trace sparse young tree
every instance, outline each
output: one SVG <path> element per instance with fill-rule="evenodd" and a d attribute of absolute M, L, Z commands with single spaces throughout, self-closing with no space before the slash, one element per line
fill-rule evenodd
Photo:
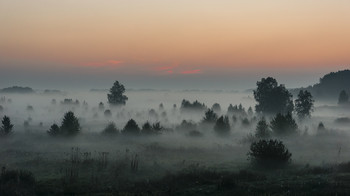
<path fill-rule="evenodd" d="M 124 95 L 125 91 L 125 87 L 117 81 L 115 81 L 115 82 L 109 92 L 111 92 L 107 95 L 108 99 L 108 102 L 113 105 L 125 105 L 127 100 L 128 100 L 128 97 Z"/>
<path fill-rule="evenodd" d="M 271 124 L 271 128 L 274 134 L 277 135 L 287 135 L 296 134 L 298 129 L 298 125 L 297 124 L 293 118 L 291 113 L 289 113 L 285 115 L 279 113 L 274 117 L 270 123 Z"/>
<path fill-rule="evenodd" d="M 78 118 L 76 117 L 72 111 L 68 111 L 70 112 L 65 113 L 60 129 L 63 135 L 71 136 L 75 135 L 79 133 L 81 129 Z"/>
<path fill-rule="evenodd" d="M 288 113 L 293 111 L 294 107 L 292 99 L 292 94 L 286 89 L 284 85 L 278 85 L 277 80 L 271 77 L 267 77 L 269 78 L 262 78 L 262 80 L 257 82 L 257 88 L 254 92 L 254 97 L 257 102 L 256 109 L 257 112 L 261 112 L 267 114 L 274 114 L 281 113 L 283 114 Z"/>
<path fill-rule="evenodd" d="M 220 116 L 222 117 L 218 118 L 215 124 L 214 129 L 215 132 L 220 135 L 225 135 L 229 134 L 231 128 L 229 122 L 229 120 L 227 116 Z"/>
<path fill-rule="evenodd" d="M 271 134 L 271 132 L 269 128 L 269 126 L 266 121 L 264 117 L 258 122 L 256 129 L 255 137 L 260 138 L 269 138 Z"/>
<path fill-rule="evenodd" d="M 135 120 L 131 119 L 127 122 L 127 123 L 122 131 L 123 134 L 128 135 L 138 135 L 140 133 L 140 129 L 138 125 Z"/>
<path fill-rule="evenodd" d="M 213 110 L 209 109 L 206 111 L 204 118 L 203 116 L 203 118 L 202 122 L 205 123 L 215 123 L 217 121 L 218 117 L 217 115 Z"/>
<path fill-rule="evenodd" d="M 345 104 L 349 103 L 349 96 L 345 90 L 342 90 L 339 95 L 338 102 L 339 105 Z"/>
<path fill-rule="evenodd" d="M 306 117 L 310 117 L 313 110 L 313 106 L 314 102 L 313 95 L 312 97 L 311 93 L 306 90 L 305 91 L 301 90 L 299 91 L 298 97 L 295 101 L 295 109 L 297 114 L 300 119 L 304 119 Z"/>
<path fill-rule="evenodd" d="M 13 126 L 15 125 L 11 124 L 11 121 L 9 117 L 5 115 L 2 120 L 1 135 L 6 135 L 4 136 L 11 134 L 12 132 Z"/>

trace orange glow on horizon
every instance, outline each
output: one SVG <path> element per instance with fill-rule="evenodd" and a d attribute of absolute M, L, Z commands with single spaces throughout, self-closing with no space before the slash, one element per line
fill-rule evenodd
<path fill-rule="evenodd" d="M 0 2 L 1 35 L 0 40 L 0 58 L 7 61 L 18 60 L 35 62 L 41 66 L 48 66 L 46 62 L 84 67 L 111 67 L 130 70 L 131 74 L 135 72 L 153 74 L 186 74 L 209 73 L 212 69 L 221 70 L 223 74 L 228 70 L 245 70 L 271 68 L 288 69 L 319 68 L 350 65 L 350 19 L 350 1 L 341 0 L 337 1 L 298 0 L 287 2 L 269 0 L 265 1 L 252 0 L 224 1 L 226 0 L 212 1 L 208 0 L 198 1 L 191 0 L 167 1 L 156 0 L 131 2 L 127 1 L 112 1 L 74 0 L 50 1 L 36 0 L 28 1 L 12 0 Z M 123 60 L 107 60 L 117 58 Z"/>

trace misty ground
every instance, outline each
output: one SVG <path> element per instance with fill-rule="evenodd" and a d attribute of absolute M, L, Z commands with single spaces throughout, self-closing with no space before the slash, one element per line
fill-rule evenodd
<path fill-rule="evenodd" d="M 180 105 L 183 98 L 193 101 L 197 99 L 209 107 L 216 102 L 220 104 L 224 115 L 229 104 L 241 104 L 246 108 L 256 105 L 250 93 L 216 92 L 178 92 L 164 91 L 158 92 L 136 91 L 128 93 L 129 100 L 124 108 L 110 108 L 106 102 L 106 94 L 101 92 L 75 93 L 71 92 L 65 95 L 47 95 L 41 94 L 25 95 L 11 94 L 5 95 L 8 101 L 0 104 L 5 108 L 0 114 L 10 116 L 14 126 L 14 133 L 6 138 L 0 138 L 0 166 L 14 170 L 24 170 L 32 172 L 36 180 L 35 194 L 40 195 L 62 195 L 66 194 L 79 195 L 133 194 L 156 195 L 229 195 L 236 194 L 247 195 L 252 194 L 285 195 L 290 194 L 341 195 L 350 191 L 350 162 L 349 124 L 343 122 L 339 123 L 336 119 L 350 116 L 349 108 L 340 107 L 332 100 L 315 103 L 315 110 L 311 119 L 299 122 L 299 135 L 280 138 L 292 154 L 292 163 L 286 168 L 259 168 L 252 166 L 247 156 L 252 138 L 248 134 L 254 134 L 257 121 L 253 116 L 249 118 L 250 124 L 245 126 L 240 122 L 233 124 L 230 136 L 220 137 L 214 134 L 212 126 L 197 126 L 198 131 L 202 132 L 203 137 L 190 137 L 187 130 L 176 128 L 183 120 L 191 120 L 199 125 L 204 113 L 180 113 Z M 159 121 L 168 130 L 159 135 L 134 137 L 119 135 L 114 137 L 102 135 L 101 132 L 108 122 L 114 122 L 120 130 L 131 117 L 141 126 L 146 121 L 154 122 Z M 46 132 L 53 123 L 61 123 L 63 114 L 69 110 L 74 111 L 82 126 L 82 132 L 74 138 L 52 138 Z M 65 105 L 59 103 L 66 98 L 79 99 L 80 105 Z M 318 134 L 317 127 L 319 122 L 323 122 L 327 130 L 326 134 Z M 153 109 L 160 115 L 157 117 L 149 117 L 149 109 Z M 104 117 L 105 108 L 112 111 L 112 117 Z M 102 111 L 97 107 L 101 100 L 105 107 Z M 158 107 L 161 102 L 164 106 L 164 111 Z M 82 105 L 84 100 L 88 103 L 88 108 Z M 33 106 L 33 110 L 27 111 L 28 105 Z M 57 99 L 56 105 L 51 103 L 52 99 Z M 24 126 L 26 120 L 30 125 Z M 177 104 L 176 110 L 172 105 Z M 160 113 L 166 112 L 165 116 Z"/>

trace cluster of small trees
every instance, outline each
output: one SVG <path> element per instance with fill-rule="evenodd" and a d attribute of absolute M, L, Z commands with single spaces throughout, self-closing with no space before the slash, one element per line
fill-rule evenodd
<path fill-rule="evenodd" d="M 254 97 L 257 102 L 257 104 L 255 108 L 257 112 L 269 115 L 273 114 L 272 115 L 280 113 L 283 114 L 291 113 L 295 111 L 299 118 L 302 119 L 310 116 L 313 109 L 314 99 L 310 92 L 306 90 L 300 90 L 298 97 L 295 101 L 295 106 L 293 102 L 293 97 L 291 93 L 286 89 L 284 85 L 279 85 L 275 79 L 271 77 L 267 78 L 262 78 L 262 80 L 257 82 L 257 88 L 254 92 Z"/>
<path fill-rule="evenodd" d="M 293 135 L 298 133 L 298 126 L 296 122 L 290 113 L 284 115 L 279 113 L 271 120 L 270 125 L 269 125 L 264 117 L 258 122 L 256 129 L 255 136 L 258 138 L 268 138 L 272 136 L 272 134 L 278 136 L 280 136 Z"/>
<path fill-rule="evenodd" d="M 78 119 L 74 114 L 72 111 L 70 111 L 66 113 L 65 114 L 62 121 L 61 126 L 56 125 L 58 124 L 53 124 L 50 129 L 50 130 L 47 131 L 48 134 L 52 136 L 73 136 L 78 134 L 81 130 L 80 124 Z"/>
<path fill-rule="evenodd" d="M 152 124 L 148 122 L 144 123 L 141 129 L 134 119 L 130 119 L 121 131 L 118 130 L 114 122 L 109 123 L 106 127 L 102 132 L 102 134 L 107 135 L 116 135 L 120 133 L 121 133 L 124 135 L 134 136 L 142 134 L 145 135 L 155 135 L 160 134 L 163 129 L 159 122 Z"/>
<path fill-rule="evenodd" d="M 190 111 L 188 110 L 195 111 L 205 111 L 207 108 L 207 106 L 203 103 L 198 102 L 197 100 L 191 103 L 190 101 L 183 99 L 181 105 L 181 111 Z"/>

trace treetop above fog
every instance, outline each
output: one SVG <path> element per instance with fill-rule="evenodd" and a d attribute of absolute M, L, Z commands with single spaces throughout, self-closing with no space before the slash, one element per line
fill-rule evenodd
<path fill-rule="evenodd" d="M 292 98 L 292 94 L 286 89 L 284 85 L 280 84 L 279 86 L 275 78 L 270 77 L 266 77 L 268 78 L 262 78 L 260 82 L 259 80 L 257 83 L 257 88 L 254 92 L 254 97 L 257 102 L 257 104 L 255 108 L 257 112 L 259 112 L 267 114 L 288 113 L 293 111 L 294 107 Z"/>

